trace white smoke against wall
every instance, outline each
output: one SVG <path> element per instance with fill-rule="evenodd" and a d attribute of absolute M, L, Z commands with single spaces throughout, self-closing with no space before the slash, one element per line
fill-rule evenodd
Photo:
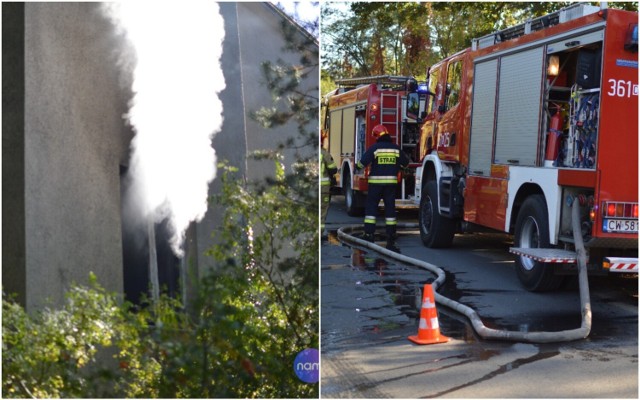
<path fill-rule="evenodd" d="M 170 243 L 176 255 L 181 256 L 185 232 L 191 221 L 201 221 L 207 209 L 208 185 L 216 176 L 216 156 L 211 144 L 212 138 L 222 127 L 222 104 L 218 95 L 226 87 L 220 61 L 225 30 L 218 4 L 210 1 L 193 1 L 182 3 L 129 1 L 105 4 L 105 11 L 114 24 L 127 38 L 135 53 L 135 60 L 121 60 L 119 65 L 132 65 L 132 97 L 126 117 L 134 130 L 129 171 L 133 191 L 145 218 L 159 222 L 168 217 L 173 234 Z"/>

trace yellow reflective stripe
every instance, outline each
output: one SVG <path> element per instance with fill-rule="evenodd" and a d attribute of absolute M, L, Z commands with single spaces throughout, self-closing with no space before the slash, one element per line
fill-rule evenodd
<path fill-rule="evenodd" d="M 381 184 L 396 184 L 397 182 L 397 176 L 371 176 L 371 174 L 368 178 L 368 183 Z"/>
<path fill-rule="evenodd" d="M 392 179 L 381 179 L 383 180 L 377 179 L 370 179 L 369 178 L 368 183 L 373 184 L 397 184 L 397 180 L 396 179 L 390 180 Z"/>
<path fill-rule="evenodd" d="M 364 168 L 364 166 L 361 162 L 357 162 L 356 166 L 358 166 L 356 167 L 360 169 Z"/>
<path fill-rule="evenodd" d="M 380 154 L 376 154 L 375 156 L 377 159 L 382 158 L 390 158 L 395 159 L 399 157 L 397 154 L 381 153 Z"/>
<path fill-rule="evenodd" d="M 397 221 L 396 218 L 386 218 L 386 225 L 397 225 Z"/>
<path fill-rule="evenodd" d="M 334 163 L 336 162 L 332 163 L 331 163 L 327 165 L 327 168 L 330 169 L 337 168 L 337 165 Z"/>
<path fill-rule="evenodd" d="M 373 152 L 375 156 L 381 155 L 392 156 L 398 156 L 399 154 L 399 150 L 395 149 L 379 149 Z"/>
<path fill-rule="evenodd" d="M 367 224 L 367 223 L 374 224 L 376 223 L 376 219 L 375 216 L 365 216 L 364 223 Z"/>

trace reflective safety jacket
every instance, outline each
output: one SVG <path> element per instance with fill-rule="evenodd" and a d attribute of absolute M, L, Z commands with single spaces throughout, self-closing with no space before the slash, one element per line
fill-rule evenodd
<path fill-rule="evenodd" d="M 323 148 L 321 150 L 321 160 L 320 164 L 321 170 L 321 185 L 326 186 L 330 185 L 331 181 L 331 177 L 337 172 L 337 167 L 330 153 Z"/>
<path fill-rule="evenodd" d="M 367 150 L 357 164 L 357 167 L 361 169 L 370 164 L 372 164 L 368 178 L 368 184 L 397 184 L 398 180 L 397 175 L 401 167 L 405 167 L 409 163 L 409 159 L 399 147 L 394 143 L 386 141 L 378 141 Z"/>

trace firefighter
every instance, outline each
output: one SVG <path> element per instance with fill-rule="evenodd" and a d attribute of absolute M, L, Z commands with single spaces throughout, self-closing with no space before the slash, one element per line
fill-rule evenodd
<path fill-rule="evenodd" d="M 400 250 L 395 246 L 397 220 L 396 219 L 395 202 L 397 182 L 397 175 L 400 169 L 406 167 L 409 162 L 408 157 L 401 150 L 399 146 L 393 143 L 388 131 L 383 125 L 379 124 L 373 128 L 372 133 L 377 140 L 363 155 L 357 164 L 357 168 L 362 169 L 371 163 L 371 167 L 368 179 L 368 193 L 365 208 L 364 231 L 364 239 L 373 243 L 374 239 L 377 209 L 380 198 L 384 200 L 385 224 L 387 236 L 387 249 L 397 252 Z"/>
<path fill-rule="evenodd" d="M 321 144 L 321 158 L 320 162 L 321 176 L 321 200 L 322 204 L 321 227 L 321 235 L 323 240 L 327 238 L 328 234 L 325 228 L 325 222 L 330 202 L 330 190 L 332 178 L 337 172 L 337 167 L 331 155 Z M 323 131 L 322 138 L 324 142 L 324 133 Z"/>

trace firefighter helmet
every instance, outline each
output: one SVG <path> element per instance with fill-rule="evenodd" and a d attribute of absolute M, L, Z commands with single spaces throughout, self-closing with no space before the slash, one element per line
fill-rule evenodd
<path fill-rule="evenodd" d="M 388 135 L 389 133 L 386 127 L 381 124 L 377 124 L 372 130 L 372 133 L 373 137 L 377 139 L 384 135 Z"/>

